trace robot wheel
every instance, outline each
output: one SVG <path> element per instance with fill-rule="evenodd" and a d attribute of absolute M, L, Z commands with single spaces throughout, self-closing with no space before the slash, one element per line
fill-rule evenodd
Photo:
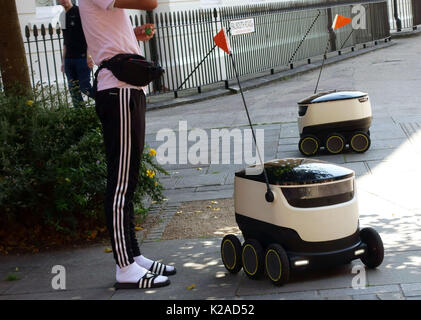
<path fill-rule="evenodd" d="M 301 153 L 305 156 L 311 156 L 315 155 L 318 151 L 320 147 L 320 140 L 314 135 L 305 135 L 300 139 L 299 144 L 299 149 Z"/>
<path fill-rule="evenodd" d="M 358 132 L 353 133 L 352 137 L 351 137 L 349 145 L 352 150 L 357 153 L 363 153 L 367 151 L 370 147 L 371 143 L 370 134 L 369 130 L 367 133 L 360 131 L 356 131 Z"/>
<path fill-rule="evenodd" d="M 333 133 L 327 136 L 325 143 L 325 146 L 328 152 L 332 154 L 337 154 L 341 153 L 344 149 L 346 145 L 346 143 L 345 139 L 343 135 L 339 133 Z"/>
<path fill-rule="evenodd" d="M 378 267 L 383 261 L 384 257 L 384 248 L 382 240 L 380 236 L 377 231 L 372 228 L 365 228 L 360 231 L 360 237 L 363 243 L 367 244 L 367 251 L 365 255 L 361 257 L 361 261 L 369 268 L 373 269 Z"/>
<path fill-rule="evenodd" d="M 254 279 L 258 279 L 263 275 L 264 271 L 264 254 L 263 249 L 258 240 L 252 239 L 247 239 L 244 243 L 242 247 L 242 259 L 243 269 L 245 273 L 249 278 Z"/>
<path fill-rule="evenodd" d="M 266 249 L 265 258 L 265 269 L 267 274 L 269 278 L 273 284 L 279 286 L 284 284 L 288 282 L 290 273 L 290 268 L 288 256 L 282 246 L 278 244 L 272 244 Z"/>
<path fill-rule="evenodd" d="M 221 255 L 223 263 L 226 269 L 231 273 L 237 273 L 241 270 L 242 266 L 242 260 L 241 258 L 242 250 L 241 242 L 235 235 L 229 234 L 224 237 L 221 243 Z"/>

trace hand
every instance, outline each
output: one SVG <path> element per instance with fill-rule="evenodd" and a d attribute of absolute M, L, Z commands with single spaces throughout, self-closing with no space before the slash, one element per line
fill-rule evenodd
<path fill-rule="evenodd" d="M 65 72 L 64 63 L 61 65 L 61 72 L 64 73 Z"/>
<path fill-rule="evenodd" d="M 90 69 L 93 69 L 94 63 L 92 57 L 88 55 L 87 60 L 87 64 Z"/>
<path fill-rule="evenodd" d="M 148 41 L 154 36 L 155 32 L 155 26 L 152 24 L 144 24 L 144 25 L 134 28 L 134 32 L 138 41 Z"/>

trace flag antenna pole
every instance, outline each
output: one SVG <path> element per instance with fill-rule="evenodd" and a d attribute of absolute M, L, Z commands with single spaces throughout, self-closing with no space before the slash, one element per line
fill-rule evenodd
<path fill-rule="evenodd" d="M 352 22 L 352 19 L 345 17 L 341 16 L 337 14 L 334 19 L 332 27 L 333 31 L 342 27 Z M 330 39 L 328 39 L 325 51 L 323 57 L 323 59 L 318 78 L 314 92 L 314 94 L 316 94 L 320 80 L 323 69 L 327 58 L 327 54 L 329 47 Z M 350 34 L 343 44 L 341 48 L 341 50 L 349 38 L 352 34 L 352 30 Z"/>
<path fill-rule="evenodd" d="M 328 39 L 328 40 L 325 51 L 323 57 L 323 61 L 320 70 L 318 78 L 314 92 L 315 95 L 317 92 L 318 87 L 321 76 L 325 62 L 327 58 L 327 51 L 328 53 L 330 39 Z"/>
<path fill-rule="evenodd" d="M 239 87 L 243 102 L 246 112 L 249 124 L 251 128 L 253 137 L 260 162 L 263 167 L 263 172 L 267 188 L 267 193 L 266 191 L 265 197 L 267 202 L 273 202 L 274 200 L 274 195 L 272 190 L 271 189 L 268 178 L 267 174 L 266 169 L 262 160 L 261 154 L 258 146 L 256 136 L 254 130 L 249 113 L 246 101 L 244 95 L 239 76 L 236 66 L 235 60 L 231 51 L 230 49 L 229 53 L 235 73 L 237 81 Z"/>

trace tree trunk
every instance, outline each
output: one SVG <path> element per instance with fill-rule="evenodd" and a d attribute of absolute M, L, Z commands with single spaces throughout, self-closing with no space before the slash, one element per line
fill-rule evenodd
<path fill-rule="evenodd" d="M 7 94 L 23 94 L 27 93 L 31 90 L 31 86 L 28 68 L 23 41 L 19 22 L 15 0 L 1 0 L 0 21 L 0 67 L 4 89 Z"/>

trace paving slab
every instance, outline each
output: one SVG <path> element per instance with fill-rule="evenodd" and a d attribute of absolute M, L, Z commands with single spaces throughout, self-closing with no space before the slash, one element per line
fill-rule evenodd
<path fill-rule="evenodd" d="M 196 192 L 196 188 L 183 188 L 185 189 L 165 190 L 163 193 L 166 198 L 172 201 L 184 202 L 189 201 L 205 200 L 216 199 L 229 198 L 233 196 L 233 189 L 225 189 L 208 191 L 204 191 Z"/>
<path fill-rule="evenodd" d="M 376 294 L 363 294 L 359 295 L 356 295 L 352 296 L 353 300 L 367 300 L 365 301 L 372 300 L 379 300 L 379 299 Z"/>
<path fill-rule="evenodd" d="M 293 292 L 273 294 L 252 295 L 248 296 L 238 296 L 234 299 L 237 300 L 321 300 L 323 299 L 316 290 L 312 290 L 314 291 Z"/>
<path fill-rule="evenodd" d="M 331 297 L 327 297 L 323 299 L 325 300 L 353 300 L 351 296 L 333 296 Z"/>
<path fill-rule="evenodd" d="M 182 178 L 180 177 L 172 176 L 174 177 L 165 178 L 167 177 L 161 178 L 159 178 L 159 180 L 163 187 L 168 190 L 169 189 L 174 189 L 177 182 Z"/>
<path fill-rule="evenodd" d="M 283 153 L 281 152 L 295 152 L 298 148 L 298 140 L 297 143 L 290 144 L 286 144 L 286 139 L 282 139 L 279 141 L 279 145 L 277 150 L 277 154 L 280 155 Z M 282 141 L 283 140 L 285 141 Z"/>
<path fill-rule="evenodd" d="M 345 160 L 347 162 L 355 162 L 368 161 L 383 160 L 392 156 L 395 151 L 395 149 L 376 149 L 374 150 L 369 150 L 366 152 L 362 154 L 354 153 L 348 153 L 344 154 Z M 405 155 L 397 155 L 400 157 L 404 158 L 407 156 L 412 156 L 416 154 L 414 153 L 409 152 L 409 154 L 404 156 Z"/>
<path fill-rule="evenodd" d="M 47 254 L 6 257 L 1 258 L 5 264 L 12 262 L 19 270 L 18 275 L 20 280 L 14 281 L 12 286 L 2 293 L 3 295 L 42 294 L 52 297 L 57 291 L 52 288 L 52 281 L 55 274 L 52 273 L 53 266 L 58 265 L 65 267 L 66 277 L 66 289 L 76 291 L 87 289 L 97 289 L 108 288 L 113 285 L 115 280 L 114 276 L 115 272 L 115 263 L 113 263 L 112 255 L 104 252 L 105 247 L 96 245 L 88 248 L 64 251 L 52 251 Z M 37 267 L 28 268 L 26 264 L 29 259 L 35 262 L 46 261 Z M 95 277 L 93 277 L 92 270 L 95 270 Z"/>
<path fill-rule="evenodd" d="M 226 184 L 222 186 L 209 186 L 197 187 L 195 191 L 197 192 L 214 191 L 219 191 L 226 190 L 234 192 L 234 188 L 233 184 Z"/>
<path fill-rule="evenodd" d="M 421 115 L 419 114 L 406 114 L 402 112 L 403 113 L 399 112 L 401 113 L 397 113 L 391 116 L 392 120 L 396 123 L 415 122 L 421 123 Z"/>
<path fill-rule="evenodd" d="M 371 270 L 367 269 L 367 275 L 368 283 L 375 286 L 378 285 L 397 284 L 406 283 L 419 283 L 421 276 L 421 251 L 395 252 L 386 251 L 385 259 L 380 267 L 375 270 Z"/>
<path fill-rule="evenodd" d="M 13 295 L 1 296 L 0 294 L 0 300 L 110 300 L 114 293 L 114 288 L 108 288 L 110 289 L 103 288 L 105 289 L 92 289 L 70 290 L 57 290 L 53 292 L 43 293 L 14 294 Z"/>
<path fill-rule="evenodd" d="M 417 290 L 419 291 L 414 291 L 404 292 L 405 297 L 420 297 L 421 299 L 421 290 Z"/>
<path fill-rule="evenodd" d="M 223 185 L 228 174 L 229 173 L 219 173 L 215 174 L 207 174 L 192 176 L 184 176 L 176 182 L 175 189 L 186 188 L 191 188 L 203 186 L 216 185 Z"/>
<path fill-rule="evenodd" d="M 287 138 L 283 138 L 279 139 L 279 145 L 295 145 L 298 149 L 298 144 L 300 139 L 297 135 L 297 137 Z"/>
<path fill-rule="evenodd" d="M 243 273 L 241 276 L 242 278 L 238 289 L 236 293 L 237 296 L 258 295 L 267 294 L 271 295 L 275 294 L 314 290 L 329 289 L 351 287 L 352 279 L 355 275 L 352 272 L 352 264 L 348 265 L 338 266 L 329 269 L 321 270 L 316 270 L 309 272 L 296 272 L 291 275 L 290 281 L 287 285 L 280 287 L 273 286 L 269 280 L 265 278 L 258 280 L 250 280 Z"/>
<path fill-rule="evenodd" d="M 377 294 L 380 300 L 405 300 L 405 297 L 400 293 L 380 293 L 382 294 Z"/>
<path fill-rule="evenodd" d="M 383 285 L 379 286 L 371 286 L 359 289 L 349 288 L 344 288 L 324 290 L 319 290 L 320 297 L 326 297 L 347 296 L 352 296 L 354 297 L 360 295 L 378 294 L 391 293 L 400 293 L 400 289 L 399 285 Z"/>
<path fill-rule="evenodd" d="M 254 129 L 264 129 L 266 134 L 266 132 L 272 133 L 272 132 L 277 134 L 279 136 L 280 129 L 282 124 L 280 123 L 266 123 L 268 124 L 263 124 L 253 125 Z"/>
<path fill-rule="evenodd" d="M 282 124 L 281 127 L 280 137 L 281 139 L 286 138 L 294 138 L 299 137 L 299 132 L 297 123 L 285 123 L 287 124 Z"/>
<path fill-rule="evenodd" d="M 206 173 L 208 174 L 225 172 L 229 172 L 233 174 L 236 172 L 241 170 L 245 168 L 245 165 L 243 164 L 211 164 L 208 169 Z"/>
<path fill-rule="evenodd" d="M 381 137 L 377 138 L 372 138 L 371 143 L 370 149 L 366 152 L 371 152 L 372 150 L 391 149 L 396 149 L 400 147 L 402 145 L 408 142 L 408 138 L 402 138 L 384 139 Z"/>
<path fill-rule="evenodd" d="M 175 170 L 170 170 L 168 171 L 171 177 L 182 177 L 195 176 L 206 173 L 206 171 L 209 167 L 207 164 L 205 168 L 198 167 L 194 168 L 187 168 Z"/>
<path fill-rule="evenodd" d="M 3 295 L 6 292 L 12 287 L 13 287 L 15 281 L 19 281 L 20 280 L 10 281 L 5 280 L 7 276 L 6 274 L 0 281 L 0 299 L 2 294 Z M 14 274 L 16 275 L 15 272 Z"/>
<path fill-rule="evenodd" d="M 421 283 L 404 283 L 400 285 L 405 296 L 406 297 L 421 297 Z"/>
<path fill-rule="evenodd" d="M 389 125 L 386 125 L 379 130 L 376 130 L 376 128 L 374 124 L 370 129 L 370 137 L 372 140 L 381 139 L 383 140 L 388 139 L 392 140 L 398 138 L 402 139 L 407 138 L 406 134 L 398 124 L 393 124 Z"/>

